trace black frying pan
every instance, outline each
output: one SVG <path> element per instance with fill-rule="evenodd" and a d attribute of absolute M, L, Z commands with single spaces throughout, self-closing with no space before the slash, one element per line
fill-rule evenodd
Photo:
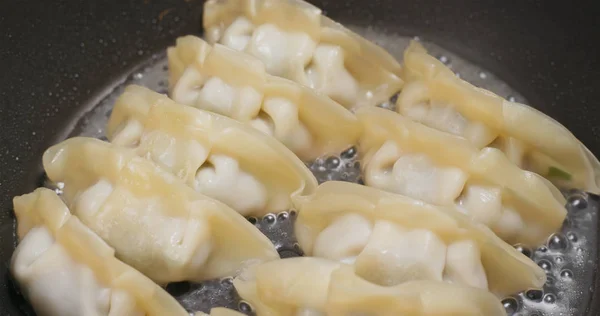
<path fill-rule="evenodd" d="M 3 3 L 0 15 L 0 128 L 0 260 L 4 262 L 0 287 L 0 315 L 21 315 L 22 299 L 12 291 L 6 268 L 15 244 L 11 200 L 13 196 L 28 192 L 40 185 L 41 155 L 47 147 L 69 134 L 76 119 L 110 89 L 115 86 L 141 63 L 160 53 L 180 35 L 200 32 L 203 0 L 53 1 L 14 0 Z M 508 0 L 499 1 L 373 0 L 312 1 L 325 10 L 326 14 L 339 22 L 360 26 L 371 25 L 377 30 L 408 35 L 419 35 L 493 72 L 502 80 L 518 90 L 531 104 L 564 124 L 596 154 L 600 155 L 600 119 L 598 107 L 600 98 L 600 18 L 600 10 L 594 1 L 567 2 Z M 584 294 L 582 310 L 588 310 L 587 315 L 598 315 L 600 300 L 597 285 Z"/>

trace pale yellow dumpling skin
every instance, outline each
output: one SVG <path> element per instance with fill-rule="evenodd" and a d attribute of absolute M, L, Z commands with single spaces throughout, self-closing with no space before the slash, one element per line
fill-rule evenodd
<path fill-rule="evenodd" d="M 266 64 L 254 57 L 219 44 L 211 45 L 196 36 L 185 36 L 177 39 L 176 45 L 168 49 L 170 93 L 170 97 L 178 103 L 217 113 L 241 122 L 278 140 L 303 160 L 307 161 L 329 154 L 336 154 L 354 145 L 360 134 L 360 127 L 354 115 L 340 104 L 307 86 L 268 73 Z"/>
<path fill-rule="evenodd" d="M 102 316 L 121 315 L 158 316 L 162 315 L 187 316 L 188 314 L 170 294 L 141 273 L 115 257 L 115 251 L 73 214 L 54 191 L 44 188 L 40 188 L 31 193 L 14 198 L 14 207 L 17 220 L 17 234 L 20 241 L 12 257 L 10 269 L 22 292 L 38 315 L 63 316 L 97 315 Z"/>
<path fill-rule="evenodd" d="M 415 199 L 352 183 L 331 181 L 321 184 L 314 195 L 296 199 L 296 205 L 299 212 L 294 229 L 299 244 L 305 255 L 323 258 L 352 266 L 356 275 L 379 286 L 394 286 L 417 280 L 444 282 L 477 288 L 496 294 L 499 298 L 532 288 L 540 288 L 545 282 L 546 277 L 544 271 L 528 258 L 500 239 L 484 225 L 474 223 L 456 208 L 431 205 Z"/>
<path fill-rule="evenodd" d="M 279 257 L 272 243 L 253 225 L 235 211 L 219 201 L 197 192 L 183 183 L 180 179 L 148 160 L 137 155 L 134 150 L 117 146 L 95 139 L 79 137 L 69 139 L 52 147 L 45 152 L 43 159 L 45 171 L 51 181 L 64 183 L 63 198 L 70 208 L 71 212 L 115 250 L 116 255 L 122 260 L 160 284 L 179 281 L 199 281 L 235 275 L 248 266 L 261 262 L 273 260 Z"/>
<path fill-rule="evenodd" d="M 569 130 L 547 115 L 529 106 L 506 100 L 486 90 L 478 88 L 459 78 L 445 65 L 432 56 L 417 42 L 413 42 L 404 53 L 404 66 L 401 77 L 406 83 L 397 100 L 397 111 L 410 119 L 446 133 L 463 137 L 479 149 L 489 146 L 497 148 L 506 154 L 510 161 L 522 168 L 537 173 L 563 188 L 575 188 L 595 193 L 600 192 L 598 181 L 600 173 L 600 162 Z"/>
<path fill-rule="evenodd" d="M 319 8 L 300 0 L 228 0 L 224 1 L 213 0 L 205 2 L 203 24 L 207 40 L 212 44 L 217 43 L 252 56 L 263 62 L 268 73 L 288 79 L 309 87 L 329 97 L 349 109 L 354 110 L 361 107 L 378 105 L 389 100 L 402 86 L 400 64 L 386 51 L 324 16 Z"/>
<path fill-rule="evenodd" d="M 359 109 L 356 114 L 363 127 L 363 133 L 359 142 L 359 152 L 362 157 L 362 168 L 365 184 L 382 190 L 403 195 L 436 205 L 456 207 L 476 222 L 486 225 L 510 245 L 520 243 L 533 246 L 544 243 L 549 236 L 560 228 L 566 216 L 565 199 L 557 187 L 539 175 L 519 168 L 500 149 L 488 147 L 480 149 L 463 137 L 446 133 L 411 120 L 399 114 L 385 109 L 372 107 Z"/>
<path fill-rule="evenodd" d="M 380 286 L 365 280 L 357 275 L 352 266 L 325 259 L 310 257 L 288 258 L 259 265 L 234 279 L 234 285 L 237 291 L 244 300 L 250 303 L 258 315 L 271 316 L 343 316 L 356 314 L 377 316 L 382 315 L 433 316 L 446 314 L 472 316 L 498 316 L 505 315 L 504 309 L 497 298 L 489 292 L 470 287 L 433 281 L 410 281 L 394 286 Z"/>
<path fill-rule="evenodd" d="M 302 161 L 287 148 L 275 139 L 247 125 L 214 113 L 179 104 L 162 95 L 144 87 L 132 85 L 117 99 L 107 127 L 107 136 L 112 144 L 133 149 L 138 156 L 146 158 L 185 182 L 188 186 L 201 193 L 224 203 L 244 216 L 262 216 L 268 213 L 286 211 L 292 207 L 291 196 L 311 194 L 318 182 Z"/>

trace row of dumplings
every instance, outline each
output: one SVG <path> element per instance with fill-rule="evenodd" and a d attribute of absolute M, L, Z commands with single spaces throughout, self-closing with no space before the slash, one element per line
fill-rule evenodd
<path fill-rule="evenodd" d="M 520 167 L 537 173 L 557 184 L 600 193 L 598 186 L 599 162 L 567 129 L 549 117 L 528 106 L 508 101 L 488 91 L 475 87 L 459 78 L 441 62 L 429 55 L 421 45 L 414 43 L 405 51 L 403 67 L 381 48 L 369 42 L 322 15 L 319 9 L 301 0 L 213 0 L 206 3 L 203 20 L 207 40 L 217 48 L 221 45 L 246 54 L 236 54 L 238 63 L 247 65 L 251 55 L 262 62 L 259 71 L 286 78 L 326 95 L 349 110 L 381 104 L 399 92 L 396 108 L 403 116 L 442 132 L 464 138 L 476 149 L 494 147 L 504 152 L 511 161 Z M 202 81 L 192 89 L 189 77 L 180 75 L 186 64 L 201 77 L 219 79 L 231 89 L 238 91 L 253 85 L 247 80 L 228 80 L 226 73 L 237 78 L 238 71 L 230 72 L 230 68 L 220 73 L 211 72 L 210 59 L 196 52 L 211 48 L 198 49 L 201 44 L 190 45 L 191 39 L 181 39 L 175 48 L 169 50 L 170 67 L 176 70 L 171 73 L 170 83 L 174 100 L 184 104 L 193 105 L 188 96 L 202 90 Z M 343 126 L 341 122 L 332 120 L 330 126 Z M 269 92 L 263 91 L 263 100 L 269 100 Z M 323 103 L 320 114 L 325 115 L 327 106 Z M 299 114 L 304 104 L 298 102 Z M 263 111 L 268 114 L 269 109 L 263 105 Z M 249 71 L 253 67 L 242 67 Z"/>
<path fill-rule="evenodd" d="M 187 315 L 186 311 L 160 285 L 179 280 L 202 280 L 235 275 L 233 283 L 239 295 L 253 306 L 257 315 L 347 315 L 358 312 L 370 315 L 453 315 L 505 315 L 499 298 L 525 289 L 542 287 L 546 277 L 542 269 L 483 226 L 474 224 L 461 214 L 444 210 L 409 198 L 354 184 L 330 182 L 322 185 L 313 196 L 302 197 L 298 203 L 299 213 L 295 229 L 300 246 L 312 257 L 279 259 L 273 245 L 253 225 L 224 205 L 200 195 L 167 175 L 156 175 L 162 171 L 144 160 L 124 162 L 122 171 L 132 176 L 123 176 L 106 200 L 64 201 L 53 190 L 42 188 L 14 199 L 20 242 L 11 261 L 11 270 L 21 289 L 39 315 Z M 234 311 L 218 310 L 210 315 L 236 315 Z M 84 198 L 95 192 L 89 190 L 78 194 Z M 156 188 L 169 191 L 162 194 L 155 192 Z M 73 183 L 67 181 L 65 189 Z"/>
<path fill-rule="evenodd" d="M 238 294 L 253 305 L 258 315 L 347 315 L 352 312 L 373 315 L 504 315 L 498 298 L 544 284 L 546 276 L 541 268 L 506 243 L 541 244 L 565 219 L 564 199 L 554 184 L 597 192 L 597 160 L 562 126 L 529 107 L 513 103 L 463 82 L 415 42 L 407 49 L 403 68 L 381 49 L 324 17 L 319 9 L 297 0 L 222 0 L 205 2 L 204 21 L 208 43 L 194 36 L 179 37 L 175 46 L 168 49 L 170 98 L 138 86 L 129 86 L 116 102 L 107 126 L 108 142 L 87 138 L 72 138 L 46 150 L 42 161 L 50 181 L 65 183 L 62 197 L 44 188 L 14 199 L 19 241 L 10 270 L 39 315 L 188 315 L 161 286 L 178 281 L 201 281 L 233 275 Z M 242 216 L 258 216 L 291 209 L 299 210 L 294 232 L 303 251 L 312 258 L 281 259 L 272 243 Z M 318 183 L 304 163 L 326 155 L 338 153 L 358 143 L 365 186 L 339 182 Z M 375 107 L 398 93 L 397 113 Z M 215 309 L 210 315 L 236 315 L 233 311 Z"/>
<path fill-rule="evenodd" d="M 510 151 L 491 146 L 478 147 L 463 135 L 455 135 L 431 127 L 405 116 L 372 106 L 361 107 L 353 112 L 309 88 L 268 74 L 261 62 L 244 53 L 233 51 L 217 44 L 214 48 L 199 38 L 189 36 L 178 39 L 176 46 L 169 49 L 169 59 L 172 79 L 171 96 L 177 102 L 228 116 L 275 137 L 305 161 L 333 153 L 338 153 L 358 142 L 365 183 L 370 186 L 405 195 L 437 205 L 453 205 L 462 212 L 469 214 L 474 220 L 485 224 L 510 243 L 538 244 L 559 227 L 565 217 L 564 200 L 558 189 L 549 181 L 533 172 L 525 171 L 511 158 Z M 569 138 L 574 148 L 584 148 L 566 129 L 563 138 Z M 398 102 L 406 100 L 403 89 L 398 98 Z M 430 107 L 420 100 L 414 107 Z M 548 118 L 530 110 L 540 120 Z M 592 185 L 577 187 L 593 191 Z M 531 150 L 534 156 L 541 156 L 538 151 Z M 588 175 L 592 172 L 586 169 L 580 173 Z M 516 144 L 518 140 L 511 138 L 511 143 Z M 257 97 L 244 98 L 250 94 Z M 444 117 L 440 122 L 449 122 Z M 130 124 L 140 124 L 133 120 Z"/>

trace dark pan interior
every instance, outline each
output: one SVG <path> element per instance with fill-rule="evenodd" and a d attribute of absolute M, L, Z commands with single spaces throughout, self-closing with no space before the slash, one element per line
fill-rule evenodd
<path fill-rule="evenodd" d="M 202 0 L 171 0 L 89 1 L 69 0 L 49 2 L 45 1 L 21 0 L 3 4 L 0 13 L 0 180 L 0 256 L 3 280 L 0 284 L 0 315 L 20 315 L 17 301 L 7 285 L 6 270 L 15 243 L 11 201 L 13 196 L 31 191 L 38 185 L 41 166 L 41 155 L 47 147 L 65 136 L 76 119 L 86 110 L 81 104 L 92 104 L 139 64 L 164 50 L 178 35 L 200 32 Z M 600 61 L 600 43 L 597 39 L 600 34 L 600 10 L 593 1 L 570 3 L 547 1 L 526 1 L 510 0 L 498 1 L 372 0 L 313 1 L 324 9 L 329 16 L 341 22 L 350 22 L 355 25 L 371 25 L 378 29 L 406 35 L 420 35 L 491 71 L 525 96 L 531 104 L 564 124 L 596 154 L 600 154 Z M 589 305 L 589 315 L 598 315 L 600 300 Z M 594 290 L 592 296 L 596 297 L 599 292 Z"/>

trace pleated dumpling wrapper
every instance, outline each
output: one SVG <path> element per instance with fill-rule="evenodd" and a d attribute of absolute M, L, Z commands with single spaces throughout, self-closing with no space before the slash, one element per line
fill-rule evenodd
<path fill-rule="evenodd" d="M 488 290 L 501 297 L 532 288 L 540 288 L 545 282 L 545 272 L 528 258 L 500 239 L 486 227 L 471 221 L 454 207 L 433 206 L 411 198 L 356 184 L 344 182 L 326 182 L 320 186 L 315 195 L 297 199 L 296 203 L 299 213 L 295 226 L 295 232 L 300 246 L 307 255 L 335 260 L 354 265 L 357 274 L 369 281 L 384 286 L 391 286 L 414 280 L 444 281 Z"/>
<path fill-rule="evenodd" d="M 547 237 L 560 228 L 566 216 L 565 200 L 560 191 L 548 181 L 535 173 L 523 170 L 514 165 L 500 150 L 493 148 L 478 149 L 462 137 L 442 132 L 413 121 L 394 112 L 379 108 L 372 107 L 360 109 L 356 115 L 363 124 L 364 132 L 359 144 L 365 183 L 370 186 L 422 200 L 435 205 L 456 205 L 476 222 L 482 223 L 491 228 L 499 237 L 512 244 L 521 243 L 534 246 L 544 243 Z"/>
<path fill-rule="evenodd" d="M 387 287 L 376 285 L 358 277 L 351 266 L 320 258 L 305 257 L 283 259 L 255 266 L 234 279 L 234 285 L 240 296 L 254 307 L 257 315 L 264 316 L 295 316 L 299 315 L 314 316 L 334 316 L 357 315 L 387 316 L 392 315 L 416 316 L 460 315 L 465 316 L 505 316 L 504 309 L 497 298 L 487 291 L 465 286 L 433 281 L 409 281 L 400 285 Z"/>
<path fill-rule="evenodd" d="M 169 282 L 182 281 L 198 281 L 234 275 L 249 265 L 279 258 L 273 244 L 253 225 L 225 204 L 194 191 L 178 179 L 148 160 L 138 156 L 130 149 L 119 147 L 93 138 L 72 138 L 48 149 L 43 156 L 44 167 L 50 180 L 64 183 L 63 197 L 73 213 L 113 248 L 120 259 L 137 269 L 161 285 Z"/>
<path fill-rule="evenodd" d="M 270 212 L 288 211 L 291 207 L 291 196 L 309 194 L 314 191 L 317 181 L 302 161 L 278 141 L 248 126 L 223 116 L 175 103 L 167 97 L 143 87 L 131 85 L 117 100 L 108 123 L 107 132 L 108 139 L 114 144 L 134 149 L 137 154 L 151 160 L 180 178 L 189 186 L 199 192 L 223 202 L 244 216 L 262 216 Z"/>
<path fill-rule="evenodd" d="M 20 288 L 38 315 L 57 316 L 106 315 L 161 315 L 187 316 L 188 314 L 171 295 L 138 271 L 115 258 L 115 251 L 76 217 L 72 215 L 67 207 L 54 191 L 42 187 L 32 193 L 14 198 L 14 208 L 17 220 L 17 233 L 20 241 L 12 257 L 10 269 Z"/>
<path fill-rule="evenodd" d="M 501 149 L 513 163 L 524 169 L 538 173 L 561 187 L 580 189 L 599 194 L 600 162 L 570 131 L 552 118 L 533 108 L 522 104 L 508 101 L 488 91 L 474 86 L 459 78 L 448 68 L 434 57 L 429 55 L 420 44 L 413 42 L 405 52 L 404 61 L 403 78 L 407 83 L 397 100 L 397 108 L 400 113 L 411 119 L 448 133 L 464 137 L 478 148 L 489 146 Z"/>
<path fill-rule="evenodd" d="M 398 62 L 383 49 L 324 16 L 319 8 L 300 0 L 208 0 L 204 7 L 203 23 L 207 40 L 211 43 L 219 43 L 236 50 L 245 52 L 261 60 L 270 74 L 286 78 L 310 87 L 328 96 L 349 109 L 377 105 L 387 101 L 401 89 L 402 81 L 399 77 L 401 68 Z"/>
<path fill-rule="evenodd" d="M 323 155 L 340 152 L 355 144 L 360 134 L 359 124 L 353 114 L 342 106 L 325 96 L 317 93 L 311 89 L 285 79 L 268 75 L 263 64 L 252 56 L 232 50 L 222 45 L 212 47 L 201 39 L 193 36 L 187 36 L 177 39 L 176 46 L 168 48 L 170 95 L 176 102 L 221 114 L 250 125 L 255 128 L 276 138 L 289 148 L 303 160 L 311 160 Z"/>

